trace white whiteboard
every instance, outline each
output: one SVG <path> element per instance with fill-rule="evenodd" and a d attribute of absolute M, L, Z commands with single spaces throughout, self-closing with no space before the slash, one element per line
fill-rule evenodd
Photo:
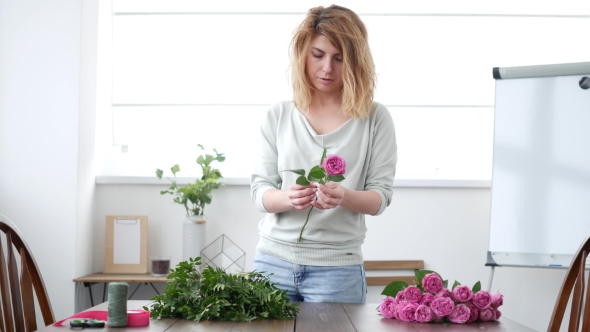
<path fill-rule="evenodd" d="M 496 80 L 496 89 L 491 207 L 489 252 L 547 254 L 574 254 L 581 243 L 590 234 L 590 89 L 584 90 L 579 85 L 580 78 L 589 75 L 590 62 L 579 75 L 521 78 Z"/>

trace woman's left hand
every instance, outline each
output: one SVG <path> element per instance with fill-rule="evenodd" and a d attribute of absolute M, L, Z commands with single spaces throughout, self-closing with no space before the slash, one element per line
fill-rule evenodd
<path fill-rule="evenodd" d="M 341 204 L 344 198 L 346 191 L 346 189 L 339 184 L 335 182 L 329 182 L 325 185 L 317 183 L 311 184 L 319 189 L 316 193 L 317 200 L 312 200 L 312 205 L 317 208 L 322 210 L 335 208 Z"/>

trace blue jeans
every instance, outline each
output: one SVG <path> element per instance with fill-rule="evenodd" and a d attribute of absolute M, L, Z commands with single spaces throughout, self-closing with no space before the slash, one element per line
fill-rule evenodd
<path fill-rule="evenodd" d="M 325 302 L 348 303 L 365 303 L 367 290 L 364 267 L 360 265 L 334 266 L 314 266 L 293 264 L 266 254 L 257 253 L 254 260 L 253 270 L 263 272 L 267 275 L 274 273 L 270 277 L 271 281 L 279 288 L 287 291 L 287 297 L 294 302 Z"/>

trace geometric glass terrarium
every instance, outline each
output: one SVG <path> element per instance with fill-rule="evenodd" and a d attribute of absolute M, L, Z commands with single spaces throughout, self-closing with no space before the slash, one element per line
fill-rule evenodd
<path fill-rule="evenodd" d="M 243 272 L 245 267 L 245 252 L 240 248 L 231 240 L 226 235 L 222 235 L 205 247 L 201 252 L 201 268 L 204 268 L 209 265 L 220 268 L 231 274 Z"/>

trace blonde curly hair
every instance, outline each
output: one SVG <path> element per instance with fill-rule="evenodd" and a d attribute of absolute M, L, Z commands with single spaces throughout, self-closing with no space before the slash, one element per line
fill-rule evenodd
<path fill-rule="evenodd" d="M 368 36 L 366 28 L 358 15 L 348 8 L 332 5 L 326 8 L 322 6 L 311 8 L 304 20 L 297 29 L 290 45 L 291 61 L 291 75 L 294 105 L 301 110 L 307 110 L 310 104 L 314 88 L 306 74 L 306 60 L 309 50 L 311 40 L 318 35 L 324 35 L 339 50 L 343 58 L 342 78 L 343 82 L 342 101 L 342 111 L 347 116 L 355 118 L 366 118 L 370 111 L 372 104 L 376 82 L 375 68 L 368 41 Z"/>

